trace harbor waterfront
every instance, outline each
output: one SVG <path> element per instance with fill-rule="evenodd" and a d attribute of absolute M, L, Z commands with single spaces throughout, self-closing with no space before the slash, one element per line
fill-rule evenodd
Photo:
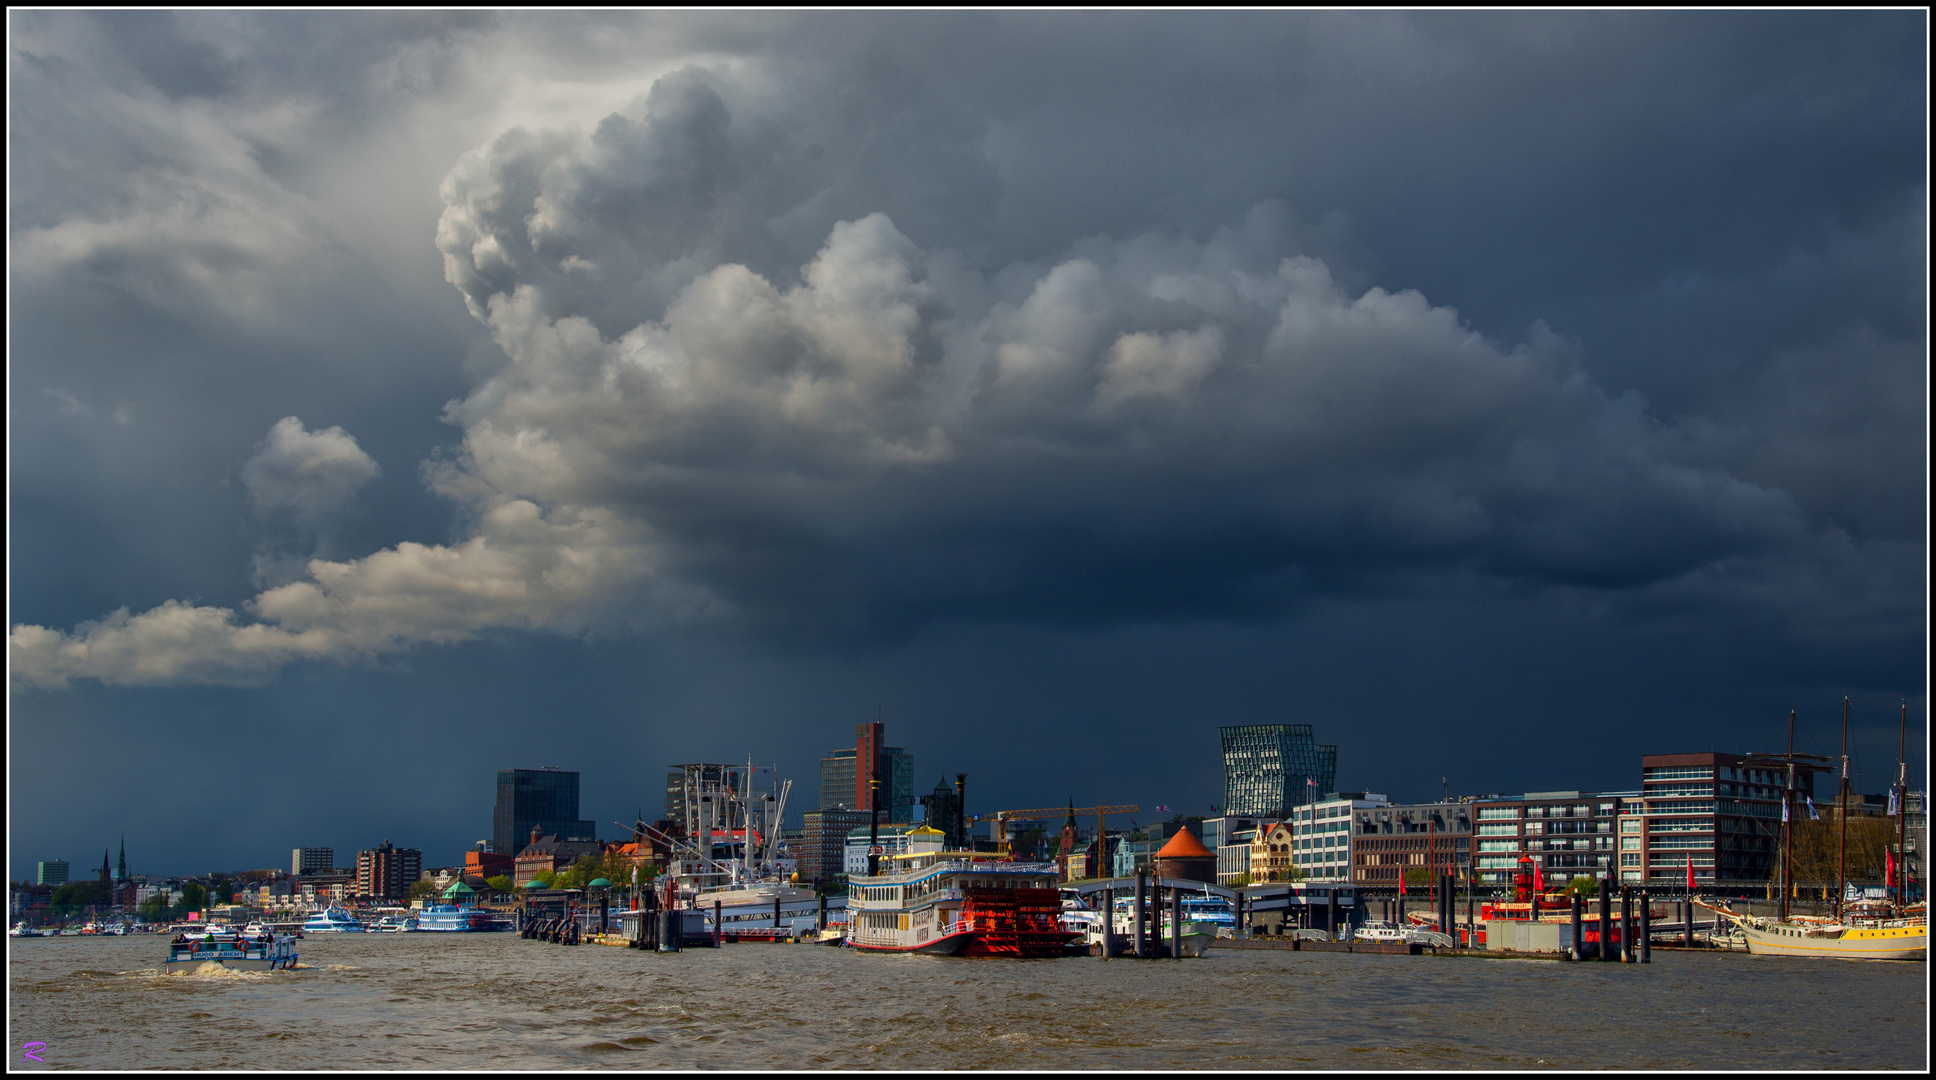
<path fill-rule="evenodd" d="M 518 1068 L 1283 1069 L 1928 1069 L 1926 965 L 1659 951 L 1648 966 L 1213 948 L 1198 961 L 1144 962 L 1083 958 L 1025 961 L 878 954 L 803 945 L 737 945 L 662 955 L 612 948 L 561 948 L 504 934 L 347 934 L 305 939 L 296 972 L 161 975 L 165 940 L 149 936 L 9 940 L 9 1025 L 16 1039 L 46 1043 L 41 1068 L 500 1069 Z"/>

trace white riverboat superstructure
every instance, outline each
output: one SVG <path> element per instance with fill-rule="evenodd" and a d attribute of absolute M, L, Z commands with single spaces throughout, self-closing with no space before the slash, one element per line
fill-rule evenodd
<path fill-rule="evenodd" d="M 415 921 L 415 929 L 420 932 L 490 932 L 498 929 L 492 913 L 479 907 L 438 903 L 425 905 Z"/>

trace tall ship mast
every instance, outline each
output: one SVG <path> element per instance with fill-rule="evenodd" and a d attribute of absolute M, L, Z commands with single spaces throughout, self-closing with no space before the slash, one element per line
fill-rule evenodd
<path fill-rule="evenodd" d="M 1849 701 L 1846 696 L 1843 705 L 1843 738 L 1837 802 L 1837 882 L 1832 916 L 1809 916 L 1790 913 L 1789 900 L 1793 887 L 1790 843 L 1792 838 L 1796 773 L 1829 772 L 1828 758 L 1793 752 L 1794 712 L 1790 718 L 1790 750 L 1785 755 L 1751 755 L 1750 763 L 1785 767 L 1788 779 L 1784 799 L 1783 822 L 1782 897 L 1777 918 L 1734 912 L 1723 902 L 1695 902 L 1733 921 L 1741 929 L 1750 953 L 1852 959 L 1927 960 L 1927 912 L 1925 903 L 1907 906 L 1885 900 L 1847 904 L 1842 896 L 1846 886 L 1846 830 L 1850 803 L 1847 740 Z"/>
<path fill-rule="evenodd" d="M 665 907 L 700 910 L 716 934 L 742 930 L 777 931 L 787 924 L 818 913 L 818 894 L 788 882 L 794 863 L 781 840 L 785 811 L 793 782 L 779 777 L 777 766 L 757 766 L 750 756 L 744 765 L 697 763 L 678 766 L 677 795 L 667 801 L 680 812 L 680 828 L 671 834 L 645 828 L 671 849 L 674 857 L 661 884 L 660 904 Z M 827 907 L 836 911 L 845 905 L 834 897 Z"/>

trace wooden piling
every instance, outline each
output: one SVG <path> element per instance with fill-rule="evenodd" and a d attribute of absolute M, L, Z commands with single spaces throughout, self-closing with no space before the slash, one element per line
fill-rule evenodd
<path fill-rule="evenodd" d="M 1613 878 L 1610 872 L 1601 882 L 1598 929 L 1599 943 L 1599 960 L 1612 963 L 1616 958 L 1612 943 L 1612 898 Z"/>
<path fill-rule="evenodd" d="M 1634 963 L 1637 958 L 1633 942 L 1633 888 L 1623 885 L 1621 900 L 1621 959 L 1623 963 Z"/>
<path fill-rule="evenodd" d="M 1647 890 L 1643 888 L 1639 892 L 1639 921 L 1640 925 L 1638 945 L 1640 963 L 1646 964 L 1651 962 L 1651 924 L 1650 901 Z"/>

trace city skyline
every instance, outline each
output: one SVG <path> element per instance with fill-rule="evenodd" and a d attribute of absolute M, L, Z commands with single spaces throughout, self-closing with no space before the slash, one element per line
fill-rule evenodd
<path fill-rule="evenodd" d="M 1845 693 L 1860 789 L 1894 781 L 1899 703 L 1907 701 L 1912 787 L 1927 755 L 1926 17 L 1920 12 L 756 12 L 508 13 L 10 11 L 10 878 L 127 834 L 144 866 L 276 866 L 292 844 L 457 852 L 492 834 L 490 776 L 551 765 L 583 774 L 581 815 L 604 833 L 661 801 L 668 766 L 752 757 L 795 781 L 794 814 L 813 805 L 821 756 L 876 719 L 914 756 L 913 793 L 966 772 L 969 810 L 1136 802 L 1200 811 L 1224 799 L 1218 727 L 1309 724 L 1337 753 L 1336 785 L 1410 799 L 1555 787 L 1630 789 L 1642 754 L 1781 751 L 1794 708 L 1802 751 L 1836 755 Z M 176 783 L 212 758 L 269 762 L 280 798 L 249 805 L 242 782 Z"/>

